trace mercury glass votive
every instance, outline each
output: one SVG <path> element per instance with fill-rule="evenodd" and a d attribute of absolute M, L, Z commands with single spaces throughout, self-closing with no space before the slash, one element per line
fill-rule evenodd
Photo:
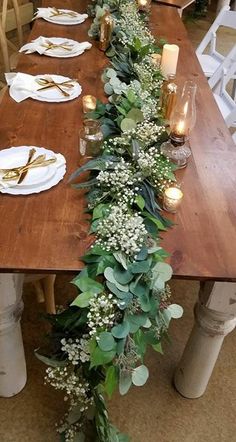
<path fill-rule="evenodd" d="M 84 95 L 82 99 L 83 108 L 83 112 L 86 113 L 93 111 L 96 109 L 97 101 L 96 97 L 95 97 L 91 95 Z"/>
<path fill-rule="evenodd" d="M 150 55 L 152 62 L 157 68 L 160 68 L 161 60 L 161 55 L 156 53 L 154 53 Z"/>
<path fill-rule="evenodd" d="M 178 208 L 181 203 L 183 196 L 183 192 L 177 187 L 169 187 L 164 191 L 163 202 L 163 208 L 167 211 L 171 213 L 176 213 L 176 212 Z"/>
<path fill-rule="evenodd" d="M 150 11 L 151 4 L 151 0 L 136 0 L 136 1 L 139 11 L 148 12 Z"/>

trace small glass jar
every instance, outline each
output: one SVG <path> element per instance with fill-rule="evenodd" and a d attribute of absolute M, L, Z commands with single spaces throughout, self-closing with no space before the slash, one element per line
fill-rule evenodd
<path fill-rule="evenodd" d="M 84 120 L 84 126 L 81 130 L 79 136 L 79 143 L 80 163 L 83 164 L 90 159 L 99 155 L 103 139 L 103 135 L 99 121 L 90 119 L 86 119 L 88 120 Z"/>

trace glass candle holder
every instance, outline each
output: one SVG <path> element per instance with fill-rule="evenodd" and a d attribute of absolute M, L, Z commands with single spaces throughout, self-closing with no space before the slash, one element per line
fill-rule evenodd
<path fill-rule="evenodd" d="M 97 101 L 96 97 L 95 97 L 91 95 L 85 95 L 84 97 L 83 95 L 82 102 L 83 108 L 83 112 L 86 113 L 93 111 L 96 109 Z"/>
<path fill-rule="evenodd" d="M 177 86 L 175 82 L 175 75 L 171 74 L 169 76 L 168 74 L 168 79 L 164 81 L 161 90 L 161 100 L 160 104 L 163 116 L 166 120 L 170 120 L 170 116 L 172 113 L 176 104 L 177 94 Z"/>
<path fill-rule="evenodd" d="M 140 11 L 149 12 L 150 10 L 151 4 L 151 0 L 136 0 L 137 6 L 139 10 Z"/>
<path fill-rule="evenodd" d="M 105 13 L 102 17 L 100 24 L 100 34 L 99 49 L 102 51 L 106 51 L 108 48 L 110 44 L 113 29 L 114 25 L 114 21 L 109 11 L 107 9 Z"/>
<path fill-rule="evenodd" d="M 163 208 L 167 211 L 171 213 L 176 213 L 176 212 L 178 208 L 181 203 L 183 197 L 183 193 L 179 188 L 175 187 L 169 187 L 164 191 L 163 202 Z"/>
<path fill-rule="evenodd" d="M 97 120 L 88 119 L 84 121 L 84 126 L 79 135 L 79 142 L 80 164 L 82 165 L 90 159 L 97 156 L 100 152 L 101 146 L 103 139 L 103 135 L 100 124 Z"/>
<path fill-rule="evenodd" d="M 189 145 L 189 140 L 190 132 L 195 125 L 196 117 L 195 95 L 197 87 L 195 83 L 191 81 L 186 81 L 184 85 L 182 93 L 177 102 L 170 116 L 170 139 L 161 145 L 161 153 L 172 160 L 176 164 L 179 169 L 183 168 L 187 165 L 187 161 L 191 153 Z"/>

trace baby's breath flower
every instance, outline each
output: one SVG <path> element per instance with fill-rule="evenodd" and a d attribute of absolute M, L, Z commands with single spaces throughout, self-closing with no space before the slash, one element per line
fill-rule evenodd
<path fill-rule="evenodd" d="M 89 310 L 87 318 L 88 318 L 88 326 L 90 329 L 89 335 L 92 336 L 96 335 L 98 332 L 107 330 L 111 329 L 114 324 L 115 317 L 116 315 L 116 311 L 117 301 L 112 294 L 101 293 L 103 294 L 96 294 L 90 301 L 89 306 Z"/>
<path fill-rule="evenodd" d="M 97 229 L 98 238 L 97 243 L 107 251 L 116 251 L 120 250 L 126 254 L 132 256 L 136 255 L 139 252 L 143 245 L 147 236 L 147 232 L 142 219 L 137 213 L 132 214 L 128 213 L 127 208 L 122 204 L 118 206 L 113 206 L 108 216 L 99 222 Z"/>

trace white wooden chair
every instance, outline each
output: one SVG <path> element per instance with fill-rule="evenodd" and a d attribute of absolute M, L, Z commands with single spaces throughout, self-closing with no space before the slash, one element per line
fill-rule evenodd
<path fill-rule="evenodd" d="M 4 67 L 5 71 L 8 72 L 13 69 L 15 69 L 18 59 L 18 50 L 23 44 L 23 33 L 22 26 L 26 24 L 31 22 L 33 15 L 33 3 L 31 2 L 19 6 L 17 0 L 11 0 L 13 8 L 8 9 L 8 4 L 9 0 L 2 0 L 2 9 L 0 23 L 0 43 L 2 51 Z M 7 32 L 17 29 L 18 41 L 19 47 L 16 46 L 12 41 L 7 38 Z M 9 51 L 9 47 L 13 53 L 10 57 Z"/>
<path fill-rule="evenodd" d="M 220 26 L 230 27 L 228 28 L 236 29 L 236 11 L 231 11 L 229 6 L 224 6 L 221 10 L 210 28 L 200 44 L 199 45 L 196 51 L 196 54 L 201 65 L 203 71 L 206 77 L 209 79 L 218 68 L 224 60 L 225 56 L 219 53 L 216 49 L 216 45 L 217 37 L 216 33 Z M 208 45 L 210 46 L 208 53 L 204 53 Z"/>
<path fill-rule="evenodd" d="M 236 61 L 232 61 L 231 65 L 229 66 L 227 70 L 225 68 L 222 72 L 221 78 L 219 80 L 215 85 L 215 90 L 213 87 L 213 94 L 219 108 L 228 128 L 236 128 L 236 105 L 235 98 L 232 98 L 226 89 L 228 84 L 231 80 L 235 78 L 236 74 Z M 234 141 L 236 141 L 236 135 L 233 134 Z"/>
<path fill-rule="evenodd" d="M 228 70 L 232 65 L 232 64 L 236 63 L 236 43 L 234 46 L 225 58 L 221 64 L 208 81 L 209 85 L 215 94 L 220 93 L 222 81 L 222 77 L 226 75 Z M 232 90 L 231 96 L 235 101 L 236 95 L 236 77 L 235 75 L 232 84 L 233 85 Z"/>

